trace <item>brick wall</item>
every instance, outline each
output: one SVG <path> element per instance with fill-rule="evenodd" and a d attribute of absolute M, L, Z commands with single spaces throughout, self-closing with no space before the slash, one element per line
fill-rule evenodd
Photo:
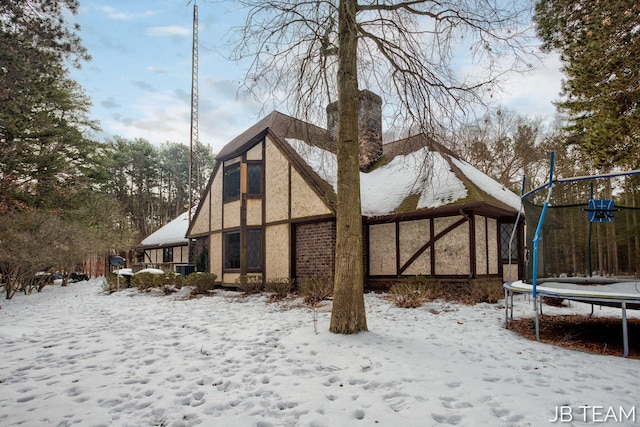
<path fill-rule="evenodd" d="M 328 221 L 326 222 L 307 224 L 300 224 L 296 225 L 295 239 L 295 247 L 296 279 L 299 283 L 315 277 L 319 278 L 321 277 L 333 280 L 335 263 L 334 259 L 336 235 L 336 228 L 335 221 Z"/>

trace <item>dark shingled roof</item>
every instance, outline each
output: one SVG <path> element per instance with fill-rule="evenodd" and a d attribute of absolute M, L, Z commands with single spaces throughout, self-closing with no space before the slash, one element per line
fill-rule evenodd
<path fill-rule="evenodd" d="M 335 145 L 331 140 L 327 130 L 300 120 L 291 117 L 281 113 L 274 111 L 262 119 L 224 146 L 217 156 L 217 161 L 223 161 L 238 156 L 261 140 L 266 134 L 268 128 L 272 133 L 282 139 L 287 138 L 299 139 L 330 151 L 335 152 Z"/>

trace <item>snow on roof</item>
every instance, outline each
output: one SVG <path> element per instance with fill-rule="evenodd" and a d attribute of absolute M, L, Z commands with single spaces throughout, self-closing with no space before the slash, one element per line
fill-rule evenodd
<path fill-rule="evenodd" d="M 490 177 L 466 162 L 452 157 L 451 159 L 455 166 L 459 168 L 461 172 L 482 190 L 496 199 L 512 207 L 517 210 L 521 210 L 521 202 L 520 197 Z"/>
<path fill-rule="evenodd" d="M 422 148 L 411 153 L 394 157 L 391 162 L 368 173 L 360 173 L 361 187 L 362 213 L 367 216 L 382 215 L 394 212 L 406 198 L 412 195 L 419 195 L 418 208 L 434 208 L 446 205 L 466 197 L 467 191 L 463 183 L 450 168 L 448 163 L 441 153 Z M 337 159 L 335 154 L 320 148 L 295 139 L 285 139 L 291 146 L 320 177 L 332 185 L 337 194 Z M 471 171 L 466 176 L 473 180 Z"/>
<path fill-rule="evenodd" d="M 189 240 L 185 237 L 189 223 L 188 212 L 184 212 L 176 218 L 165 225 L 147 237 L 141 242 L 141 246 L 165 245 L 175 243 L 184 243 Z"/>

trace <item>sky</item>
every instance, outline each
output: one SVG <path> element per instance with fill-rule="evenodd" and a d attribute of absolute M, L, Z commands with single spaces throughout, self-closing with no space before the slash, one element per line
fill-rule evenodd
<path fill-rule="evenodd" d="M 191 59 L 192 46 L 193 2 L 185 0 L 81 0 L 79 14 L 69 20 L 82 26 L 79 34 L 92 59 L 80 69 L 71 69 L 71 77 L 80 83 L 93 102 L 89 117 L 99 121 L 102 129 L 95 137 L 102 141 L 117 135 L 128 139 L 143 138 L 158 146 L 167 141 L 189 144 L 190 133 Z M 199 77 L 199 139 L 216 153 L 228 142 L 269 112 L 261 104 L 250 98 L 238 96 L 238 90 L 246 72 L 245 65 L 226 59 L 229 51 L 223 44 L 231 28 L 243 22 L 243 12 L 232 10 L 232 2 L 212 2 L 198 1 L 199 25 Z M 559 95 L 561 76 L 557 57 L 550 57 L 533 73 L 523 76 L 513 76 L 505 87 L 505 91 L 493 99 L 498 103 L 523 115 L 548 118 L 554 116 L 555 108 L 552 103 Z"/>

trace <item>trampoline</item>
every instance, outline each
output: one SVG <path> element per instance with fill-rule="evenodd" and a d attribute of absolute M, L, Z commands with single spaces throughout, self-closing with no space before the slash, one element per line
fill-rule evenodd
<path fill-rule="evenodd" d="M 628 171 L 563 179 L 554 179 L 554 156 L 552 152 L 549 179 L 545 184 L 521 196 L 526 228 L 525 277 L 521 280 L 509 281 L 503 284 L 505 292 L 505 328 L 513 314 L 513 297 L 515 293 L 531 294 L 535 312 L 536 339 L 540 341 L 539 327 L 542 297 L 571 300 L 591 304 L 617 307 L 621 308 L 623 344 L 623 356 L 628 357 L 627 309 L 640 309 L 640 170 Z"/>

